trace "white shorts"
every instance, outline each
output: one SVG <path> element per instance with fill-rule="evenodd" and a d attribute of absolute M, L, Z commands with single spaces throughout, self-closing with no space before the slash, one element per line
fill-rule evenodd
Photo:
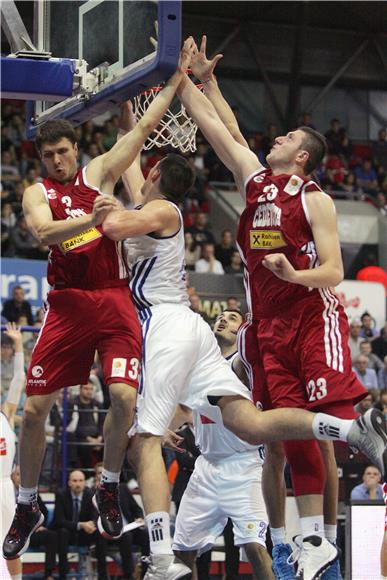
<path fill-rule="evenodd" d="M 14 486 L 12 481 L 9 476 L 8 478 L 0 479 L 1 514 L 0 530 L 1 536 L 1 542 L 3 542 L 11 526 L 15 512 L 15 504 L 16 506 Z"/>
<path fill-rule="evenodd" d="M 210 327 L 200 316 L 181 304 L 163 304 L 151 307 L 142 323 L 143 335 L 143 354 L 141 378 L 137 402 L 137 418 L 136 431 L 162 436 L 168 428 L 178 403 L 182 403 L 197 410 L 211 419 L 215 409 L 208 401 L 208 396 L 239 395 L 251 399 L 250 391 L 241 383 L 222 356 L 218 345 Z"/>
<path fill-rule="evenodd" d="M 210 549 L 214 544 L 217 537 L 221 535 L 229 517 L 232 521 L 235 540 L 235 545 L 239 546 L 253 542 L 265 545 L 266 532 L 268 523 L 266 509 L 261 490 L 262 470 L 257 451 L 250 451 L 242 454 L 236 454 L 217 463 L 210 463 L 202 455 L 197 459 L 194 470 L 182 499 L 175 523 L 175 532 L 173 540 L 173 550 L 184 551 L 196 551 L 200 554 Z"/>

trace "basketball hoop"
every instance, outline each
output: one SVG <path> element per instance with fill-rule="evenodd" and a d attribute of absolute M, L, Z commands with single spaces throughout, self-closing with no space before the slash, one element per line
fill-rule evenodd
<path fill-rule="evenodd" d="M 175 100 L 167 111 L 157 127 L 148 138 L 143 147 L 143 150 L 148 150 L 155 146 L 161 148 L 169 145 L 183 153 L 192 152 L 196 152 L 196 135 L 198 127 L 191 117 L 188 114 L 184 106 Z M 147 110 L 150 104 L 162 89 L 161 85 L 145 90 L 133 99 L 134 112 L 137 122 L 141 119 Z M 197 85 L 201 91 L 203 85 Z"/>

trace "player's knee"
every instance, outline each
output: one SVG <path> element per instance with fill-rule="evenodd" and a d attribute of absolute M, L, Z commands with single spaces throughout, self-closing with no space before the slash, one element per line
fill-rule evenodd
<path fill-rule="evenodd" d="M 268 555 L 266 548 L 262 545 L 256 542 L 251 542 L 243 546 L 243 547 L 250 562 L 254 562 L 253 561 L 261 563 L 267 559 Z"/>
<path fill-rule="evenodd" d="M 109 390 L 111 405 L 113 413 L 116 414 L 128 416 L 128 412 L 134 411 L 137 393 L 137 392 L 134 388 L 129 385 L 116 383 L 110 385 Z"/>
<path fill-rule="evenodd" d="M 47 417 L 48 413 L 47 409 L 34 403 L 29 402 L 28 398 L 24 411 L 23 416 L 23 429 L 28 429 L 36 427 L 44 424 Z"/>

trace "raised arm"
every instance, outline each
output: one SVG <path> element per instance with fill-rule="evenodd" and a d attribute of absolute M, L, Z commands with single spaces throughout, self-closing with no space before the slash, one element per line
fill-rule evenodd
<path fill-rule="evenodd" d="M 336 286 L 343 280 L 343 267 L 337 229 L 337 219 L 334 205 L 330 197 L 322 192 L 317 191 L 306 194 L 306 204 L 310 223 L 316 247 L 319 264 L 316 268 L 304 270 L 295 270 L 283 254 L 270 254 L 264 259 L 263 264 L 281 279 L 313 288 L 324 288 Z"/>
<path fill-rule="evenodd" d="M 6 400 L 3 405 L 2 410 L 7 418 L 12 428 L 14 427 L 14 419 L 19 403 L 21 395 L 25 382 L 24 357 L 22 335 L 15 323 L 12 322 L 7 324 L 7 328 L 3 333 L 13 340 L 15 353 L 14 356 L 14 373 L 9 388 Z"/>
<path fill-rule="evenodd" d="M 50 245 L 57 244 L 75 235 L 79 234 L 88 228 L 101 224 L 107 213 L 117 206 L 117 202 L 112 198 L 105 196 L 101 196 L 101 202 L 92 214 L 88 214 L 73 219 L 63 220 L 54 220 L 48 203 L 45 196 L 42 188 L 38 183 L 26 189 L 23 196 L 23 212 L 30 229 L 38 241 L 44 245 Z"/>
<path fill-rule="evenodd" d="M 141 150 L 145 141 L 159 123 L 170 105 L 178 87 L 184 76 L 184 71 L 189 67 L 195 43 L 191 37 L 185 41 L 181 52 L 178 69 L 153 101 L 140 121 L 136 125 L 133 130 L 118 140 L 111 150 L 91 161 L 86 169 L 88 181 L 94 186 L 99 188 L 105 193 L 112 194 L 114 186 L 118 179 L 133 162 Z"/>
<path fill-rule="evenodd" d="M 186 74 L 177 91 L 180 98 L 190 115 L 197 124 L 206 138 L 213 148 L 220 159 L 233 174 L 237 184 L 243 182 L 254 172 L 262 169 L 262 165 L 254 154 L 239 143 L 237 143 L 223 123 L 216 111 L 213 105 L 192 82 Z"/>
<path fill-rule="evenodd" d="M 145 181 L 142 171 L 141 164 L 141 153 L 140 150 L 133 162 L 122 175 L 124 186 L 129 198 L 130 202 L 132 202 L 134 207 L 135 207 L 143 203 L 143 196 L 141 192 L 142 187 Z M 127 101 L 121 105 L 121 113 L 119 130 L 118 134 L 118 138 L 121 138 L 134 129 L 137 123 L 133 110 L 131 101 Z"/>
<path fill-rule="evenodd" d="M 214 72 L 215 66 L 223 56 L 222 54 L 216 55 L 213 59 L 209 60 L 206 55 L 206 47 L 207 37 L 204 35 L 201 42 L 200 50 L 193 55 L 191 63 L 191 68 L 193 75 L 203 83 L 203 92 L 213 105 L 220 118 L 235 140 L 242 145 L 248 148 L 248 144 L 241 132 L 236 118 L 231 108 L 223 96 L 219 88 Z"/>

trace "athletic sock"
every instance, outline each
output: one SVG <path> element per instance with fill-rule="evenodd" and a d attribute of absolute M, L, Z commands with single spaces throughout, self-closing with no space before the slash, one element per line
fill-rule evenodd
<path fill-rule="evenodd" d="M 353 424 L 353 420 L 348 420 L 340 419 L 324 413 L 316 413 L 313 419 L 312 427 L 315 437 L 320 440 L 334 440 L 347 441 L 348 434 Z"/>
<path fill-rule="evenodd" d="M 119 483 L 120 473 L 121 472 L 112 472 L 105 469 L 103 469 L 101 476 L 101 482 L 102 484 L 107 483 Z"/>
<path fill-rule="evenodd" d="M 150 554 L 173 554 L 171 545 L 170 528 L 170 518 L 168 512 L 152 512 L 145 517 L 146 524 L 148 529 L 150 544 Z"/>
<path fill-rule="evenodd" d="M 11 575 L 11 580 L 22 580 L 22 573 L 18 574 Z"/>
<path fill-rule="evenodd" d="M 328 540 L 332 543 L 336 544 L 337 536 L 337 525 L 324 524 L 325 537 Z"/>
<path fill-rule="evenodd" d="M 37 501 L 37 496 L 38 490 L 37 486 L 35 487 L 27 488 L 20 486 L 18 496 L 17 503 L 26 505 L 31 504 Z"/>
<path fill-rule="evenodd" d="M 277 528 L 270 527 L 270 533 L 272 541 L 273 546 L 286 543 L 286 534 L 285 527 L 281 527 Z"/>
<path fill-rule="evenodd" d="M 314 515 L 316 516 L 300 517 L 300 522 L 301 532 L 303 539 L 309 536 L 313 535 L 317 535 L 321 537 L 325 537 L 324 530 L 324 519 L 322 515 Z"/>

